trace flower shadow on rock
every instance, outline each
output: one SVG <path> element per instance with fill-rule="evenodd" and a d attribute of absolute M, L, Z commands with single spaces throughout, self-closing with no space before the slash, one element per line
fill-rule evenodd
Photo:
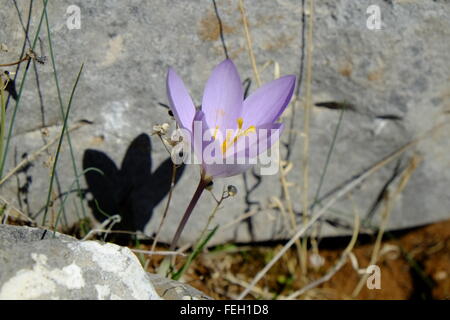
<path fill-rule="evenodd" d="M 85 151 L 83 158 L 83 169 L 94 168 L 100 170 L 103 174 L 94 170 L 90 170 L 84 174 L 88 186 L 88 190 L 94 198 L 88 202 L 93 214 L 98 221 L 103 221 L 107 218 L 104 213 L 109 215 L 120 214 L 121 222 L 115 225 L 114 230 L 142 231 L 150 220 L 152 216 L 154 207 L 158 205 L 166 196 L 169 192 L 170 188 L 173 164 L 169 157 L 152 173 L 151 142 L 148 134 L 140 134 L 129 146 L 124 158 L 120 170 L 106 154 L 100 151 L 89 149 Z M 175 181 L 176 184 L 184 171 L 184 165 L 177 169 Z"/>

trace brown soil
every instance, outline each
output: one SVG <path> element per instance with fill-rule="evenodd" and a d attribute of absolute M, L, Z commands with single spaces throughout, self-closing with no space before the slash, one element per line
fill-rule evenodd
<path fill-rule="evenodd" d="M 348 260 L 343 267 L 327 281 L 296 298 L 299 299 L 450 299 L 450 220 L 426 226 L 409 230 L 385 234 L 382 242 L 380 257 L 376 263 L 380 267 L 381 277 L 381 289 L 368 289 L 365 285 L 356 297 L 351 297 L 360 277 Z M 181 280 L 204 292 L 215 299 L 235 299 L 282 246 L 282 244 L 241 246 L 230 244 L 214 248 L 200 254 L 194 261 Z M 296 248 L 291 248 L 257 285 L 254 291 L 246 299 L 283 299 L 299 289 L 328 273 L 331 267 L 337 262 L 348 243 L 350 238 L 324 239 L 320 245 L 319 255 L 324 258 L 324 264 L 316 269 L 309 267 L 306 277 L 302 277 L 298 261 Z M 357 244 L 353 250 L 360 268 L 367 268 L 374 247 L 375 237 L 359 236 Z M 156 272 L 162 260 L 162 256 L 153 256 L 146 271 Z M 135 242 L 131 247 L 147 250 L 151 248 L 151 243 L 142 243 L 137 247 Z M 10 218 L 8 223 L 22 225 L 24 221 L 18 221 Z M 177 269 L 184 263 L 185 258 L 177 258 Z M 81 231 L 76 228 L 65 233 L 76 235 Z M 143 264 L 150 256 L 139 255 Z"/>
<path fill-rule="evenodd" d="M 382 253 L 376 264 L 381 268 L 381 289 L 368 289 L 365 285 L 355 299 L 450 299 L 450 220 L 411 230 L 385 234 L 381 247 Z M 282 245 L 272 246 L 223 246 L 202 254 L 196 258 L 182 280 L 199 289 L 216 299 L 235 299 L 243 289 L 273 256 Z M 282 299 L 307 284 L 325 275 L 341 255 L 349 239 L 327 239 L 320 244 L 320 254 L 325 260 L 325 264 L 316 270 L 310 267 L 305 280 L 303 281 L 297 261 L 297 249 L 291 249 L 269 272 L 264 279 L 259 282 L 255 291 L 247 299 Z M 298 297 L 300 299 L 352 299 L 352 293 L 361 277 L 348 261 L 330 280 Z M 359 268 L 366 268 L 372 254 L 374 238 L 370 237 L 362 238 L 353 250 L 358 262 Z M 154 257 L 148 271 L 154 271 L 161 260 Z M 179 265 L 184 261 L 179 261 Z"/>

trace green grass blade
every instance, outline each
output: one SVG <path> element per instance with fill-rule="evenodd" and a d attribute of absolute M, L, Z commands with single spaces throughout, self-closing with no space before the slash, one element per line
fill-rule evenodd
<path fill-rule="evenodd" d="M 75 91 L 81 75 L 84 65 L 83 63 L 81 66 L 71 93 L 66 113 L 64 119 L 63 127 L 61 133 L 56 152 L 54 162 L 52 168 L 49 187 L 45 209 L 43 218 L 42 225 L 45 225 L 46 218 L 48 211 L 50 203 L 53 186 L 53 183 L 55 175 L 56 167 L 58 162 L 59 156 L 67 125 L 68 116 L 69 116 Z"/>
<path fill-rule="evenodd" d="M 5 167 L 6 159 L 9 148 L 10 141 L 12 137 L 12 133 L 17 113 L 19 109 L 21 98 L 26 80 L 28 72 L 29 63 L 32 61 L 29 61 L 23 75 L 15 105 L 12 116 L 10 122 L 7 139 L 6 140 L 3 156 L 0 163 L 0 179 L 3 175 L 4 167 Z M 41 29 L 44 18 L 48 0 L 44 0 L 44 7 L 40 19 L 38 26 L 31 49 L 34 50 L 34 49 L 39 38 L 40 29 Z"/>
<path fill-rule="evenodd" d="M 70 193 L 68 192 L 63 198 L 62 202 L 61 200 L 61 205 L 58 211 L 53 230 L 53 234 L 55 237 L 56 231 L 56 229 L 63 210 L 61 209 L 65 207 L 64 206 L 68 198 Z M 79 178 L 84 175 L 88 172 L 93 171 L 99 172 L 100 174 L 104 175 L 104 173 L 100 170 L 97 168 L 96 168 L 90 167 L 92 168 L 87 168 L 84 170 L 82 172 L 79 177 L 76 177 L 69 187 L 69 190 L 73 190 L 72 189 L 76 183 Z M 79 220 L 82 220 L 81 216 L 80 218 L 79 216 Z"/>
<path fill-rule="evenodd" d="M 330 161 L 332 153 L 333 153 L 338 133 L 340 129 L 344 114 L 345 110 L 346 109 L 341 109 L 341 110 L 338 121 L 333 137 L 332 142 L 330 146 L 321 176 L 319 182 L 313 202 L 312 206 L 316 206 L 314 205 L 317 204 L 320 193 L 324 180 Z"/>
<path fill-rule="evenodd" d="M 177 272 L 173 274 L 172 279 L 177 280 L 179 280 L 189 267 L 194 259 L 195 259 L 214 235 L 218 229 L 219 228 L 218 224 L 202 241 L 201 238 L 199 242 L 193 251 L 189 256 L 187 260 L 183 265 Z"/>
<path fill-rule="evenodd" d="M 57 70 L 54 56 L 54 52 L 53 48 L 49 22 L 47 11 L 45 10 L 44 12 L 47 30 L 48 43 L 49 47 L 50 57 L 52 63 L 53 71 L 54 78 L 57 91 L 58 100 L 59 102 L 61 115 L 64 120 L 65 114 L 59 82 Z M 70 135 L 69 131 L 66 131 L 68 146 L 69 147 L 71 160 L 74 173 L 74 177 L 79 177 L 78 170 L 73 149 Z M 76 180 L 76 185 L 78 192 L 78 197 L 80 202 L 83 218 L 87 217 L 85 205 L 82 198 L 81 193 L 81 188 L 80 183 L 78 178 Z"/>

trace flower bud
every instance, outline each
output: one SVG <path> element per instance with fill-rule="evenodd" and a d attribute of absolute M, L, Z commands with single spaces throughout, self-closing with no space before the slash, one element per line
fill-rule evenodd
<path fill-rule="evenodd" d="M 228 195 L 232 197 L 236 195 L 238 191 L 236 187 L 233 185 L 228 185 L 227 189 Z"/>
<path fill-rule="evenodd" d="M 206 190 L 211 191 L 213 187 L 214 184 L 212 180 L 210 181 L 209 181 L 205 188 Z"/>

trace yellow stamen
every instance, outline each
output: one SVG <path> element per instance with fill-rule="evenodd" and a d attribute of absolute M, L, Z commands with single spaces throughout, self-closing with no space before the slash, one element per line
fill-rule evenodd
<path fill-rule="evenodd" d="M 227 130 L 227 135 L 225 140 L 222 144 L 222 153 L 225 153 L 228 147 L 229 147 L 228 145 L 228 141 L 231 140 L 232 134 L 233 134 L 232 130 Z"/>
<path fill-rule="evenodd" d="M 236 136 L 235 136 L 232 141 L 231 138 L 232 131 L 228 131 L 226 140 L 223 142 L 222 147 L 222 152 L 223 154 L 226 153 L 227 149 L 237 142 L 239 138 L 243 136 L 247 136 L 248 134 L 256 132 L 256 128 L 253 125 L 243 131 L 241 131 L 241 127 L 239 130 Z M 239 123 L 239 118 L 238 120 L 238 125 Z"/>
<path fill-rule="evenodd" d="M 256 130 L 255 126 L 251 125 L 253 126 L 251 126 L 247 129 L 245 131 L 245 135 L 249 134 L 250 133 L 256 132 Z"/>
<path fill-rule="evenodd" d="M 236 121 L 237 121 L 238 129 L 236 134 L 233 139 L 233 131 L 231 130 L 227 130 L 226 134 L 226 138 L 223 142 L 221 148 L 222 146 L 222 153 L 225 154 L 228 148 L 237 142 L 239 138 L 243 136 L 247 136 L 248 134 L 256 132 L 256 128 L 253 125 L 249 127 L 245 130 L 242 130 L 244 121 L 243 117 L 239 117 Z M 217 125 L 216 124 L 215 129 L 213 136 L 213 139 L 216 140 L 217 132 L 218 134 L 219 126 Z"/>
<path fill-rule="evenodd" d="M 213 139 L 215 140 L 218 132 L 219 127 L 220 126 L 216 125 L 215 130 L 213 135 Z"/>
<path fill-rule="evenodd" d="M 243 118 L 241 117 L 237 119 L 238 127 L 239 130 L 241 130 L 243 125 Z"/>

